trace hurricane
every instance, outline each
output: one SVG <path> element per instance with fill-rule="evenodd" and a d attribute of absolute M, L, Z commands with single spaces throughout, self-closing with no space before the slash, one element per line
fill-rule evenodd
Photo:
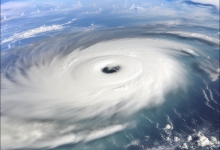
<path fill-rule="evenodd" d="M 78 19 L 73 19 L 69 22 L 61 25 L 45 26 L 18 33 L 2 40 L 2 49 L 9 41 L 8 49 L 1 52 L 1 148 L 5 150 L 28 149 L 51 149 L 55 150 L 68 149 L 119 149 L 137 150 L 148 149 L 152 150 L 157 149 L 201 149 L 206 148 L 215 149 L 219 148 L 219 82 L 220 69 L 219 64 L 219 35 L 218 28 L 193 24 L 168 24 L 164 23 L 142 24 L 137 24 L 130 26 L 109 27 L 85 30 L 78 30 L 74 32 L 65 32 L 29 41 L 24 41 L 36 34 L 54 30 L 60 30 Z M 137 7 L 133 4 L 128 10 L 144 11 L 141 7 Z M 73 7 L 81 8 L 83 4 L 79 2 Z M 213 3 L 206 6 L 213 8 Z M 2 24 L 8 19 L 3 18 Z M 21 41 L 26 44 L 19 45 Z M 40 13 L 40 9 L 35 13 Z"/>

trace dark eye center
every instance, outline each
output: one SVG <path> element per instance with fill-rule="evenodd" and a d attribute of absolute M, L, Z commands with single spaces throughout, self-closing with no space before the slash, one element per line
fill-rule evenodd
<path fill-rule="evenodd" d="M 102 70 L 102 72 L 108 74 L 115 73 L 119 71 L 121 67 L 119 66 L 106 66 L 108 67 L 104 67 Z"/>

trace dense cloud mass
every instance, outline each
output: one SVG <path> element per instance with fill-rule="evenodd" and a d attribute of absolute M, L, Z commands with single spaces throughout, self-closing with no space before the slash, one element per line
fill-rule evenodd
<path fill-rule="evenodd" d="M 193 58 L 204 54 L 200 53 L 195 45 L 183 43 L 177 40 L 182 38 L 186 38 L 186 33 L 179 34 L 171 33 L 164 33 L 162 28 L 156 28 L 146 27 L 137 29 L 127 28 L 118 30 L 114 29 L 102 31 L 95 31 L 80 33 L 73 35 L 61 35 L 45 41 L 40 41 L 34 44 L 14 50 L 13 54 L 10 52 L 3 55 L 2 68 L 2 140 L 3 148 L 33 148 L 52 147 L 70 143 L 76 143 L 96 139 L 119 131 L 129 126 L 125 118 L 144 108 L 151 108 L 159 105 L 163 103 L 167 94 L 186 89 L 189 85 L 187 69 L 179 59 L 184 58 Z M 197 61 L 193 66 L 199 68 L 209 75 L 208 68 L 201 62 Z M 194 41 L 206 41 L 214 46 L 218 43 L 211 43 L 202 36 L 194 37 Z M 215 63 L 207 63 L 213 70 L 218 69 Z M 111 124 L 108 123 L 111 118 Z"/>
<path fill-rule="evenodd" d="M 93 150 L 181 150 L 190 149 L 194 150 L 209 149 L 217 150 L 220 146 L 219 131 L 219 77 L 220 73 L 219 58 L 219 0 L 135 0 L 82 0 L 78 1 L 66 0 L 61 1 L 51 0 L 40 1 L 36 0 L 26 1 L 1 0 L 1 7 L 1 146 L 1 150 Z"/>

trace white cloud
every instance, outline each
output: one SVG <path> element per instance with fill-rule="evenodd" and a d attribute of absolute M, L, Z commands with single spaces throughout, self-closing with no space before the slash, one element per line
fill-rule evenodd
<path fill-rule="evenodd" d="M 13 121 L 5 117 L 0 118 L 2 122 L 1 135 L 1 144 L 2 142 L 1 148 L 6 150 L 7 149 L 18 149 L 31 148 L 54 147 L 66 144 L 72 143 L 86 142 L 101 138 L 115 133 L 120 131 L 124 129 L 129 125 L 127 124 L 121 124 L 111 125 L 106 127 L 95 129 L 89 131 L 77 131 L 77 126 L 75 125 L 65 125 L 53 124 L 49 122 L 44 123 L 40 122 L 29 122 L 29 123 L 21 121 L 17 122 L 18 121 Z"/>
<path fill-rule="evenodd" d="M 146 10 L 142 7 L 137 6 L 136 7 L 134 3 L 129 9 L 129 10 L 133 10 L 142 12 Z"/>
<path fill-rule="evenodd" d="M 179 31 L 178 32 L 174 31 L 170 31 L 172 32 L 166 32 L 169 33 L 179 35 L 181 36 L 191 38 L 189 37 L 194 38 L 196 38 L 203 39 L 207 41 L 212 42 L 216 44 L 219 44 L 220 40 L 219 42 L 219 39 L 212 37 L 211 36 L 198 33 L 183 32 Z"/>
<path fill-rule="evenodd" d="M 35 14 L 40 13 L 40 10 L 38 8 L 36 12 L 34 11 L 29 14 Z"/>
<path fill-rule="evenodd" d="M 9 17 L 5 16 L 1 19 L 1 22 L 5 22 L 10 20 L 13 19 L 18 18 L 23 16 L 25 15 L 21 13 L 20 15 L 8 16 Z"/>
<path fill-rule="evenodd" d="M 79 0 L 77 4 L 73 4 L 73 8 L 76 9 L 78 9 L 82 7 L 82 5 L 80 1 Z"/>
<path fill-rule="evenodd" d="M 61 25 L 63 25 L 70 24 L 76 20 L 78 19 L 74 18 L 72 20 L 67 22 Z"/>
<path fill-rule="evenodd" d="M 1 42 L 2 44 L 8 42 L 15 40 L 28 38 L 31 37 L 35 36 L 37 34 L 41 33 L 55 30 L 59 30 L 63 28 L 63 26 L 61 25 L 52 25 L 50 26 L 43 26 L 36 28 L 25 31 L 20 33 L 16 33 L 12 36 L 6 39 L 5 39 Z"/>

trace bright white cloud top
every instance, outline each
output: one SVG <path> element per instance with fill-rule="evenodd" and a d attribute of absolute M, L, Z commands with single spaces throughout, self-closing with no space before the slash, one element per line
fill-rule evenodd
<path fill-rule="evenodd" d="M 14 97 L 20 97 L 21 101 L 17 101 L 21 107 L 29 104 L 34 113 L 29 112 L 29 117 L 47 117 L 60 116 L 59 109 L 64 108 L 69 109 L 70 103 L 74 103 L 69 110 L 79 109 L 83 110 L 70 114 L 76 117 L 93 117 L 97 115 L 107 115 L 107 116 L 126 111 L 131 113 L 136 111 L 143 107 L 148 107 L 159 104 L 163 101 L 164 95 L 168 92 L 185 85 L 184 70 L 180 64 L 173 58 L 169 54 L 165 49 L 173 46 L 186 47 L 179 43 L 169 42 L 163 40 L 159 41 L 164 47 L 157 46 L 158 41 L 139 39 L 124 39 L 126 40 L 111 41 L 97 44 L 82 51 L 74 51 L 66 57 L 62 58 L 56 57 L 50 62 L 45 63 L 40 57 L 27 71 L 25 76 L 17 69 L 14 78 L 17 84 L 3 77 L 2 83 L 6 86 L 14 87 L 9 89 L 3 90 L 2 94 L 4 98 L 3 103 L 4 108 L 8 113 L 16 116 L 26 114 L 26 109 L 16 110 L 11 110 L 7 108 L 7 102 L 13 101 Z M 45 108 L 50 107 L 58 110 L 46 113 L 42 116 L 43 108 L 40 114 L 36 114 L 38 106 L 36 105 L 44 103 L 45 111 L 49 111 Z M 34 103 L 25 100 L 30 93 L 30 98 L 35 97 Z M 18 88 L 17 93 L 9 94 Z M 56 101 L 51 102 L 51 99 L 56 99 Z M 87 109 L 89 105 L 91 109 Z M 56 111 L 56 115 L 52 113 Z M 34 65 L 36 63 L 39 65 Z"/>
<path fill-rule="evenodd" d="M 155 1 L 103 0 L 90 1 L 86 0 L 76 1 L 69 0 L 61 1 L 48 0 L 44 1 L 33 0 L 20 2 L 16 1 L 4 0 L 1 4 L 1 59 L 1 149 L 5 150 L 30 149 L 63 149 L 67 150 L 102 149 L 108 150 L 121 149 L 147 149 L 156 150 L 161 149 L 165 150 L 180 149 L 198 149 L 205 148 L 214 149 L 220 146 L 218 133 L 219 129 L 218 123 L 219 113 L 219 77 L 220 73 L 219 62 L 219 4 L 214 0 L 207 1 L 201 0 L 161 0 Z"/>
<path fill-rule="evenodd" d="M 143 108 L 148 108 L 160 104 L 164 101 L 164 97 L 167 93 L 186 86 L 186 82 L 184 68 L 176 59 L 172 57 L 167 49 L 174 46 L 179 47 L 187 47 L 187 45 L 164 40 L 144 39 L 122 39 L 98 43 L 81 51 L 76 50 L 67 56 L 61 58 L 57 56 L 50 61 L 46 62 L 40 58 L 33 60 L 32 64 L 26 71 L 25 75 L 17 69 L 11 82 L 2 74 L 2 84 L 7 87 L 12 87 L 2 90 L 2 101 L 3 111 L 8 116 L 26 119 L 49 119 L 67 120 L 74 123 L 74 122 L 95 117 L 110 117 L 116 114 L 125 115 L 131 114 Z M 14 139 L 9 131 L 2 134 L 3 144 L 9 148 L 11 142 L 27 146 L 25 141 Z M 51 132 L 44 132 L 41 138 L 50 136 Z M 39 126 L 35 132 L 43 132 L 43 127 Z M 31 145 L 41 139 L 36 138 Z M 11 130 L 6 126 L 4 126 L 5 131 Z M 15 104 L 17 109 L 9 109 L 14 106 Z M 23 67 L 20 63 L 17 68 Z M 159 46 L 158 43 L 159 42 L 164 47 Z M 18 130 L 13 132 L 22 132 Z M 19 100 L 14 100 L 19 97 Z"/>

